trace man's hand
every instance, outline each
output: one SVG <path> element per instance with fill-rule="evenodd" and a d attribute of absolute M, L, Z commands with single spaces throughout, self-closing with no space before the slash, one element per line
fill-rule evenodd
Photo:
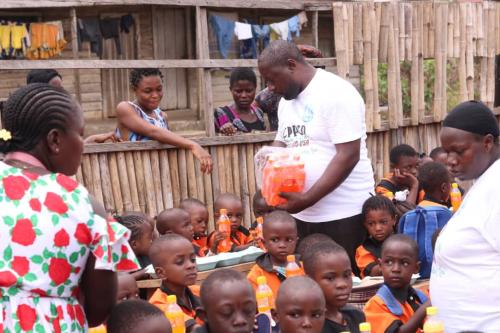
<path fill-rule="evenodd" d="M 280 193 L 280 197 L 287 199 L 287 203 L 277 206 L 278 210 L 279 209 L 285 210 L 292 214 L 300 212 L 305 209 L 311 206 L 312 204 L 309 198 L 306 193 L 284 192 Z"/>

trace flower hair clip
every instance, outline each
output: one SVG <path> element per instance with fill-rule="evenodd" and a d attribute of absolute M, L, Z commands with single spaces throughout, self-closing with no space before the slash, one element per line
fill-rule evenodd
<path fill-rule="evenodd" d="M 0 139 L 4 141 L 8 141 L 12 139 L 12 137 L 11 132 L 5 129 L 1 129 L 0 132 Z"/>

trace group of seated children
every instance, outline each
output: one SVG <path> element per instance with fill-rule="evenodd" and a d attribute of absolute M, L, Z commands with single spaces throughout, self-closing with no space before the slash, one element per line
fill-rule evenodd
<path fill-rule="evenodd" d="M 283 333 L 306 332 L 360 332 L 359 324 L 366 321 L 370 323 L 372 332 L 419 332 L 425 318 L 425 309 L 430 303 L 426 293 L 411 287 L 412 275 L 419 272 L 420 265 L 418 245 L 411 237 L 395 233 L 399 214 L 394 203 L 398 200 L 410 201 L 423 207 L 432 206 L 449 207 L 450 177 L 446 167 L 439 162 L 428 162 L 418 166 L 418 154 L 410 146 L 402 145 L 391 150 L 391 164 L 393 172 L 378 185 L 376 192 L 383 194 L 371 197 L 363 205 L 362 212 L 368 236 L 356 252 L 356 261 L 362 276 L 383 276 L 384 283 L 377 293 L 366 305 L 363 312 L 347 304 L 353 285 L 353 274 L 349 257 L 344 249 L 324 234 L 312 234 L 299 241 L 295 220 L 289 213 L 269 207 L 258 191 L 253 199 L 253 210 L 256 218 L 263 218 L 262 234 L 258 236 L 243 226 L 243 203 L 236 195 L 226 193 L 217 197 L 214 203 L 214 219 L 218 220 L 221 210 L 227 215 L 231 225 L 230 237 L 216 230 L 207 234 L 209 213 L 204 203 L 192 198 L 183 200 L 177 208 L 168 209 L 158 214 L 154 221 L 143 214 L 130 213 L 121 216 L 117 219 L 132 231 L 130 243 L 143 268 L 151 263 L 158 278 L 163 281 L 148 301 L 165 313 L 172 294 L 183 313 L 187 331 L 212 333 L 266 331 L 256 326 L 257 301 L 255 294 L 263 280 L 272 291 L 271 304 L 273 319 L 277 324 L 273 329 Z M 197 284 L 196 258 L 221 253 L 220 243 L 228 238 L 229 246 L 225 251 L 241 251 L 253 245 L 265 249 L 245 278 L 238 272 L 229 269 L 217 270 L 204 281 L 200 288 Z M 120 303 L 113 312 L 122 312 L 125 319 L 129 309 Z M 292 275 L 286 268 L 291 259 L 299 269 Z M 146 316 L 154 316 L 154 312 L 142 304 Z M 108 331 L 116 320 L 115 313 L 109 318 Z M 397 192 L 406 191 L 406 198 L 395 198 Z M 132 274 L 137 279 L 144 278 L 144 271 Z M 134 328 L 142 322 L 137 319 Z M 255 221 L 251 229 L 257 227 Z M 154 237 L 157 230 L 159 237 Z"/>

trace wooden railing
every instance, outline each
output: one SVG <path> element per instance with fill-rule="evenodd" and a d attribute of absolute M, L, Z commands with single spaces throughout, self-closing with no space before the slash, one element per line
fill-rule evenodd
<path fill-rule="evenodd" d="M 164 209 L 177 206 L 182 199 L 189 197 L 197 198 L 206 203 L 210 213 L 212 229 L 213 206 L 214 200 L 220 193 L 231 192 L 241 197 L 244 207 L 244 224 L 249 225 L 253 218 L 251 203 L 256 187 L 253 157 L 260 148 L 274 139 L 275 133 L 237 135 L 233 137 L 223 137 L 199 138 L 195 140 L 210 151 L 214 162 L 214 169 L 211 175 L 205 175 L 200 172 L 199 163 L 189 151 L 153 142 L 106 144 L 91 144 L 86 146 L 81 167 L 77 175 L 78 180 L 83 183 L 98 200 L 104 203 L 106 209 L 120 211 L 142 211 L 153 216 Z M 408 143 L 420 151 L 428 152 L 433 148 L 439 146 L 440 123 L 430 123 L 417 126 L 409 126 L 394 130 L 390 129 L 368 134 L 367 145 L 376 179 L 380 179 L 389 169 L 389 149 L 399 143 Z"/>

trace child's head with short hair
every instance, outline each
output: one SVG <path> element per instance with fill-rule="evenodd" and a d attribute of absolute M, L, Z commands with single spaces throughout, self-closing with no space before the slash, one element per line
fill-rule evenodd
<path fill-rule="evenodd" d="M 183 209 L 189 213 L 191 219 L 191 223 L 193 228 L 194 236 L 198 237 L 202 237 L 207 236 L 207 231 L 209 215 L 207 208 L 204 203 L 197 199 L 193 198 L 189 198 L 181 201 L 180 208 Z"/>
<path fill-rule="evenodd" d="M 327 242 L 331 242 L 335 243 L 332 238 L 325 234 L 321 233 L 315 233 L 307 236 L 299 241 L 296 251 L 300 256 L 300 258 L 304 258 L 305 255 L 310 248 L 314 245 L 318 243 Z"/>
<path fill-rule="evenodd" d="M 156 220 L 156 227 L 160 235 L 164 235 L 170 233 L 178 234 L 184 237 L 190 241 L 192 241 L 194 236 L 193 227 L 191 223 L 191 218 L 189 214 L 186 210 L 179 208 L 173 208 L 162 211 L 157 217 Z"/>
<path fill-rule="evenodd" d="M 216 271 L 208 276 L 203 282 L 201 288 L 200 295 L 203 308 L 198 310 L 200 316 L 208 326 L 211 332 L 224 333 L 231 333 L 235 332 L 244 333 L 249 333 L 253 331 L 254 319 L 256 312 L 257 305 L 254 292 L 251 285 L 243 274 L 237 271 L 229 269 L 222 269 Z"/>
<path fill-rule="evenodd" d="M 286 279 L 280 286 L 276 300 L 276 318 L 279 323 L 281 332 L 284 333 L 297 333 L 301 332 L 320 333 L 324 324 L 326 307 L 325 298 L 321 289 L 317 283 L 309 277 L 303 276 L 299 276 Z"/>
<path fill-rule="evenodd" d="M 326 300 L 328 310 L 337 310 L 346 305 L 352 288 L 352 272 L 350 260 L 345 249 L 333 241 L 329 241 L 316 244 L 310 247 L 303 259 L 305 273 L 319 284 L 322 290 Z"/>
<path fill-rule="evenodd" d="M 114 218 L 121 224 L 126 227 L 130 230 L 131 234 L 129 238 L 129 242 L 132 249 L 137 256 L 147 256 L 152 242 L 154 228 L 150 218 L 145 214 L 138 212 L 131 212 L 123 215 L 115 215 Z"/>
<path fill-rule="evenodd" d="M 117 302 L 120 302 L 131 299 L 139 299 L 139 292 L 138 287 L 136 281 L 132 275 L 127 273 L 119 273 L 117 279 L 118 284 L 117 297 Z"/>
<path fill-rule="evenodd" d="M 256 74 L 252 68 L 242 68 L 235 68 L 231 73 L 230 80 L 230 90 L 232 94 L 234 102 L 239 110 L 246 110 L 250 108 L 254 100 L 256 91 L 257 83 Z"/>
<path fill-rule="evenodd" d="M 412 238 L 403 234 L 396 234 L 389 237 L 382 246 L 381 257 L 379 261 L 384 279 L 384 283 L 393 289 L 403 289 L 408 287 L 411 281 L 412 275 L 418 273 L 420 268 L 418 245 Z"/>
<path fill-rule="evenodd" d="M 418 180 L 421 187 L 425 192 L 429 196 L 437 200 L 444 201 L 448 201 L 451 189 L 451 176 L 449 172 L 446 167 L 442 164 L 437 162 L 431 162 L 420 167 L 419 172 Z"/>
<path fill-rule="evenodd" d="M 274 211 L 274 207 L 267 205 L 267 203 L 263 197 L 261 191 L 262 190 L 257 190 L 253 197 L 253 210 L 255 217 L 255 218 L 262 217 Z"/>
<path fill-rule="evenodd" d="M 265 216 L 263 226 L 263 242 L 271 258 L 273 265 L 284 266 L 287 262 L 287 256 L 295 253 L 295 250 L 298 238 L 296 223 L 293 217 L 287 211 L 276 210 Z"/>
<path fill-rule="evenodd" d="M 163 284 L 169 286 L 182 286 L 186 287 L 195 284 L 197 276 L 196 258 L 192 244 L 184 237 L 175 233 L 170 233 L 161 236 L 152 243 L 149 253 L 149 257 L 158 277 L 163 280 Z"/>
<path fill-rule="evenodd" d="M 364 202 L 362 209 L 363 223 L 371 238 L 379 242 L 382 242 L 394 233 L 397 211 L 392 201 L 386 197 L 381 195 L 371 197 Z"/>
<path fill-rule="evenodd" d="M 430 152 L 429 157 L 435 162 L 442 163 L 440 164 L 446 165 L 447 163 L 447 159 L 448 155 L 446 151 L 443 147 L 436 147 Z"/>
<path fill-rule="evenodd" d="M 241 199 L 237 196 L 233 194 L 229 193 L 225 193 L 218 196 L 214 204 L 214 216 L 216 220 L 220 217 L 220 209 L 227 209 L 227 215 L 230 220 L 231 224 L 231 233 L 235 233 L 240 226 L 241 226 L 243 217 L 243 207 Z"/>
<path fill-rule="evenodd" d="M 145 333 L 172 333 L 171 325 L 165 315 L 160 309 L 144 300 L 126 300 L 115 306 L 112 310 L 110 315 L 107 320 L 107 333 L 134 333 L 138 332 Z"/>
<path fill-rule="evenodd" d="M 403 172 L 409 173 L 416 177 L 419 158 L 418 154 L 413 147 L 406 144 L 402 144 L 394 147 L 390 150 L 390 163 L 391 169 L 397 169 Z"/>

